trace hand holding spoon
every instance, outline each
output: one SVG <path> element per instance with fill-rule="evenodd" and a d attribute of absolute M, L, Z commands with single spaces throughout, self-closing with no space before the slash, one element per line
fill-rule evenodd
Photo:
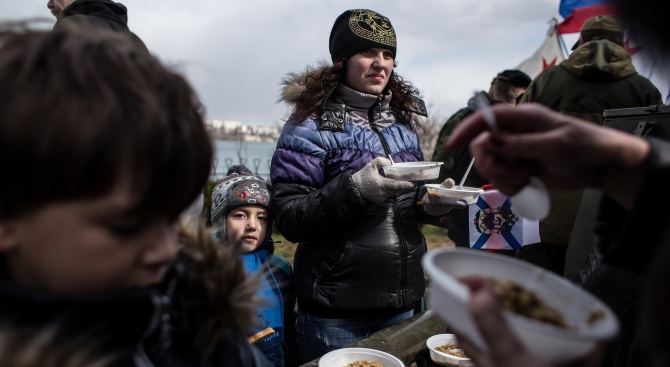
<path fill-rule="evenodd" d="M 550 207 L 550 201 L 547 189 L 541 179 L 535 176 L 531 176 L 528 183 L 519 191 L 515 195 L 510 196 L 510 200 L 520 215 L 528 219 L 539 220 L 543 219 L 548 215 Z M 477 93 L 475 97 L 479 108 L 482 112 L 484 119 L 492 133 L 498 133 L 499 129 L 494 116 L 489 106 L 489 102 L 484 95 Z"/>

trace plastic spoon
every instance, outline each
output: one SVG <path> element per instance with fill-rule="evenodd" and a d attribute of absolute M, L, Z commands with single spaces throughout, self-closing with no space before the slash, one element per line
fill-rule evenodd
<path fill-rule="evenodd" d="M 526 218 L 534 220 L 539 220 L 543 219 L 548 215 L 550 207 L 550 200 L 547 189 L 542 180 L 535 176 L 531 176 L 528 183 L 518 192 L 510 197 L 510 200 L 519 214 Z M 477 93 L 475 97 L 478 107 L 481 111 L 485 121 L 493 133 L 498 133 L 499 129 L 494 116 L 489 106 L 489 102 L 484 95 Z"/>
<path fill-rule="evenodd" d="M 471 161 L 463 177 L 458 186 L 458 189 L 461 190 L 464 183 L 473 165 L 475 159 L 476 158 L 472 157 Z"/>

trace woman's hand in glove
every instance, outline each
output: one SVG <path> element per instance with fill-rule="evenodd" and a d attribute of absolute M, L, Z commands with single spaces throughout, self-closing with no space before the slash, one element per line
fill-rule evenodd
<path fill-rule="evenodd" d="M 438 204 L 430 203 L 428 198 L 428 194 L 424 194 L 421 201 L 423 202 L 423 209 L 425 213 L 431 216 L 440 216 L 448 213 L 452 209 L 456 208 L 460 209 L 465 208 L 469 205 L 465 203 L 451 204 Z"/>
<path fill-rule="evenodd" d="M 405 190 L 413 188 L 414 184 L 410 182 L 390 179 L 383 176 L 379 173 L 380 169 L 385 166 L 391 165 L 391 161 L 383 157 L 378 157 L 367 164 L 360 171 L 353 173 L 352 178 L 354 184 L 363 198 L 376 203 L 380 203 L 390 197 L 398 194 Z"/>
<path fill-rule="evenodd" d="M 442 204 L 432 203 L 428 194 L 426 187 L 421 187 L 419 192 L 421 196 L 420 203 L 425 213 L 431 216 L 441 216 L 448 213 L 451 209 L 458 208 L 460 209 L 465 208 L 469 205 L 467 203 L 464 199 L 462 202 L 457 201 L 451 204 Z M 450 179 L 446 179 L 452 182 L 454 181 Z"/>

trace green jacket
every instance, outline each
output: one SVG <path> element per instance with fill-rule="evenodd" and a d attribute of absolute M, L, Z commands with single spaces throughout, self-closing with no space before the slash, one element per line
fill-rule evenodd
<path fill-rule="evenodd" d="M 631 58 L 623 48 L 607 40 L 598 40 L 585 43 L 579 47 L 565 60 L 556 66 L 546 69 L 532 81 L 520 103 L 533 102 L 542 104 L 554 110 L 602 125 L 603 121 L 603 110 L 608 109 L 643 107 L 662 103 L 661 93 L 648 79 L 638 74 L 632 62 Z M 549 216 L 540 223 L 540 234 L 543 243 L 567 247 L 570 238 L 581 199 L 582 191 L 550 191 L 551 209 Z"/>
<path fill-rule="evenodd" d="M 431 161 L 443 162 L 443 164 L 440 168 L 440 174 L 436 182 L 439 183 L 443 182 L 446 178 L 453 177 L 455 151 L 449 151 L 443 148 L 443 146 L 446 141 L 453 132 L 453 131 L 467 116 L 474 111 L 468 107 L 466 107 L 459 110 L 450 117 L 443 126 L 440 131 L 438 137 L 434 150 Z"/>
<path fill-rule="evenodd" d="M 520 102 L 536 102 L 560 112 L 603 125 L 602 113 L 606 109 L 611 109 L 649 106 L 663 103 L 661 93 L 647 78 L 638 74 L 630 57 L 623 48 L 607 40 L 599 40 L 589 42 L 579 47 L 565 60 L 558 65 L 546 69 L 533 80 Z"/>
<path fill-rule="evenodd" d="M 459 110 L 449 118 L 440 131 L 435 149 L 432 156 L 432 161 L 439 161 L 444 163 L 440 168 L 440 174 L 438 179 L 433 183 L 441 183 L 447 178 L 452 178 L 455 182 L 459 183 L 463 177 L 472 158 L 468 147 L 453 151 L 443 150 L 443 144 L 451 135 L 456 127 L 467 117 L 475 111 L 476 107 L 476 103 L 474 97 L 468 101 L 468 106 Z M 457 246 L 462 247 L 469 247 L 469 217 L 467 208 L 452 209 L 446 216 L 442 216 L 439 222 L 432 224 L 448 228 L 448 235 Z M 474 166 L 465 181 L 464 186 L 479 187 L 489 182 L 477 170 Z M 496 104 L 501 102 L 491 100 L 491 104 Z M 477 93 L 486 95 L 486 92 L 482 91 Z"/>

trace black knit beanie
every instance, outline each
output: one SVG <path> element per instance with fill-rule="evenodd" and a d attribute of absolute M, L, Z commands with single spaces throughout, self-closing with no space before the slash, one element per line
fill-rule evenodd
<path fill-rule="evenodd" d="M 499 73 L 494 79 L 499 79 L 508 81 L 512 86 L 522 88 L 527 88 L 532 81 L 531 77 L 522 71 L 515 69 L 508 69 Z"/>
<path fill-rule="evenodd" d="M 389 19 L 376 12 L 365 9 L 354 9 L 345 11 L 336 19 L 330 34 L 329 45 L 332 60 L 335 61 L 343 58 L 347 58 L 361 51 L 371 48 L 384 48 L 392 51 L 394 59 L 396 58 L 397 43 L 394 29 Z"/>

